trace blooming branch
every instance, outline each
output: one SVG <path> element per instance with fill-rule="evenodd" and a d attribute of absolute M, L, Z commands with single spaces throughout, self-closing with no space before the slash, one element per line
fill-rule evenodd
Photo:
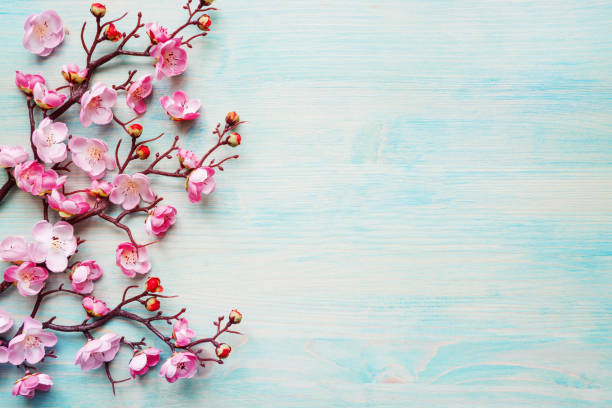
<path fill-rule="evenodd" d="M 0 146 L 0 167 L 5 168 L 7 179 L 0 188 L 0 203 L 15 186 L 42 202 L 42 219 L 34 224 L 30 242 L 25 236 L 9 236 L 0 241 L 0 260 L 9 263 L 0 282 L 0 294 L 15 286 L 20 296 L 35 298 L 31 313 L 4 345 L 0 340 L 0 363 L 8 363 L 25 370 L 25 376 L 15 382 L 12 394 L 32 398 L 36 391 L 48 391 L 53 383 L 51 377 L 38 371 L 37 365 L 57 356 L 52 348 L 58 340 L 53 332 L 81 333 L 88 341 L 73 358 L 84 372 L 103 367 L 114 394 L 116 385 L 146 373 L 160 362 L 163 351 L 148 345 L 146 336 L 137 342 L 109 332 L 97 337 L 96 330 L 116 319 L 136 321 L 145 331 L 165 344 L 170 354 L 160 367 L 160 375 L 170 382 L 193 377 L 199 367 L 211 363 L 222 364 L 232 348 L 219 340 L 223 334 L 240 334 L 231 328 L 241 322 L 243 316 L 236 310 L 212 323 L 217 329 L 211 337 L 198 337 L 186 318 L 187 307 L 172 315 L 161 311 L 162 301 L 176 296 L 163 295 L 160 278 L 149 277 L 141 291 L 133 293 L 141 285 L 127 285 L 120 302 L 112 308 L 95 296 L 95 287 L 105 273 L 94 259 L 75 259 L 84 240 L 77 235 L 79 224 L 86 220 L 102 220 L 124 231 L 129 240 L 119 244 L 115 251 L 116 266 L 129 278 L 148 274 L 153 267 L 148 256 L 148 246 L 157 243 L 176 222 L 177 209 L 169 205 L 161 205 L 163 197 L 155 193 L 148 176 L 152 174 L 185 180 L 189 201 L 199 202 L 203 194 L 211 194 L 216 186 L 215 169 L 224 170 L 222 165 L 240 156 L 230 155 L 216 162 L 211 157 L 221 146 L 238 147 L 242 137 L 233 130 L 243 123 L 235 112 L 228 113 L 222 131 L 220 123 L 215 129 L 216 143 L 200 156 L 181 147 L 179 137 L 175 135 L 170 146 L 156 152 L 142 172 L 130 173 L 130 163 L 149 159 L 153 143 L 161 140 L 165 133 L 142 140 L 143 126 L 134 122 L 145 113 L 155 81 L 182 74 L 187 68 L 187 48 L 192 48 L 194 40 L 208 35 L 212 21 L 206 12 L 213 11 L 212 0 L 187 0 L 183 7 L 187 14 L 186 22 L 172 31 L 154 22 L 145 23 L 139 11 L 134 27 L 124 33 L 119 28 L 127 14 L 105 21 L 106 7 L 99 3 L 92 4 L 90 10 L 96 20 L 93 38 L 87 42 L 87 21 L 81 26 L 80 41 L 85 54 L 84 68 L 73 64 L 63 65 L 61 73 L 68 85 L 49 88 L 43 76 L 16 72 L 16 85 L 25 95 L 30 127 L 28 138 L 32 157 L 23 146 Z M 61 17 L 53 10 L 28 17 L 22 44 L 33 53 L 46 57 L 65 39 Z M 129 70 L 124 81 L 112 86 L 92 81 L 98 69 L 121 55 L 155 59 L 153 72 L 139 77 L 136 69 Z M 81 126 L 117 124 L 129 138 L 126 147 L 121 137 L 112 147 L 104 140 L 73 135 L 59 119 L 73 106 L 78 106 Z M 70 295 L 79 300 L 87 317 L 79 325 L 57 324 L 58 315 L 42 321 L 35 320 L 43 303 L 55 295 Z M 195 120 L 199 115 L 200 101 L 179 90 L 172 95 L 161 97 L 160 103 L 173 121 Z M 129 366 L 131 378 L 116 380 L 111 373 L 111 364 L 122 345 L 133 353 Z M 145 244 L 138 243 L 125 218 L 146 213 L 145 230 L 153 239 Z M 119 92 L 126 94 L 126 104 L 137 115 L 129 120 L 122 120 L 113 112 Z M 90 185 L 67 191 L 65 185 L 79 169 L 90 177 Z M 0 334 L 9 332 L 15 323 L 9 313 L 0 308 Z M 139 50 L 128 49 L 131 39 L 140 37 L 143 27 L 151 43 Z M 62 283 L 54 289 L 46 289 L 50 274 L 66 275 L 71 288 Z M 97 54 L 98 45 L 107 41 L 118 43 L 114 50 L 102 55 Z M 176 157 L 177 162 L 175 171 L 159 170 L 158 165 Z M 191 26 L 201 31 L 183 40 L 182 34 Z M 216 350 L 213 357 L 197 345 L 210 344 Z M 146 315 L 126 309 L 127 305 L 144 307 Z M 121 144 L 127 148 L 127 156 L 120 158 Z M 160 322 L 172 326 L 171 332 L 159 327 Z M 116 215 L 111 215 L 116 205 L 124 209 Z M 36 122 L 36 110 L 41 112 L 43 120 Z"/>

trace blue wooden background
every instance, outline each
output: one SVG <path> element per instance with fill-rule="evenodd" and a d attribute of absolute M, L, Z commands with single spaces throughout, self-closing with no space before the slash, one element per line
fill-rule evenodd
<path fill-rule="evenodd" d="M 193 380 L 170 385 L 153 374 L 120 386 L 114 399 L 102 370 L 84 374 L 71 361 L 84 340 L 78 336 L 60 335 L 59 360 L 40 367 L 54 377 L 55 387 L 31 403 L 8 394 L 18 369 L 0 366 L 1 407 L 161 406 L 278 407 L 612 407 L 612 230 L 612 1 L 393 0 L 381 1 L 217 0 L 211 35 L 191 49 L 189 69 L 183 77 L 157 83 L 143 124 L 149 137 L 165 130 L 185 137 L 184 145 L 202 151 L 213 139 L 210 132 L 230 109 L 251 123 L 243 127 L 242 158 L 217 177 L 218 190 L 200 205 L 190 205 L 180 181 L 155 179 L 155 188 L 182 216 L 164 242 L 151 250 L 155 276 L 161 277 L 168 292 L 179 293 L 181 299 L 163 302 L 169 312 L 188 304 L 190 321 L 201 334 L 212 332 L 211 319 L 238 306 L 244 313 L 244 337 L 228 337 L 235 350 L 227 363 Z M 88 17 L 89 2 L 72 0 L 13 0 L 0 3 L 0 122 L 0 144 L 25 143 L 28 127 L 24 100 L 13 84 L 15 70 L 44 73 L 52 84 L 61 85 L 60 65 L 83 60 L 78 35 L 82 19 Z M 114 248 L 125 236 L 106 225 L 90 222 L 78 230 L 88 241 L 82 253 L 98 260 L 107 272 L 95 292 L 112 305 L 121 297 L 119 289 L 131 283 L 114 265 Z M 21 48 L 22 24 L 28 14 L 56 8 L 72 33 L 51 57 L 42 61 Z M 108 0 L 109 16 L 132 12 L 120 29 L 131 28 L 139 8 L 148 20 L 179 25 L 182 20 L 181 1 Z M 20 191 L 0 206 L 0 235 L 28 234 L 40 211 L 40 203 Z M 156 100 L 180 87 L 203 101 L 204 114 L 197 122 L 183 125 L 169 122 Z M 53 299 L 39 315 L 61 314 L 63 322 L 74 323 L 83 319 L 78 301 L 67 296 Z M 151 72 L 150 61 L 125 58 L 97 76 L 113 84 L 122 81 L 129 67 Z M 81 129 L 75 110 L 66 117 L 73 135 L 105 137 L 111 143 L 121 134 L 116 127 Z M 0 299 L 0 305 L 21 317 L 30 311 L 32 302 L 13 293 Z M 126 322 L 107 328 L 137 337 L 144 331 Z M 125 351 L 113 367 L 117 378 L 127 375 Z M 130 223 L 143 239 L 142 216 Z"/>

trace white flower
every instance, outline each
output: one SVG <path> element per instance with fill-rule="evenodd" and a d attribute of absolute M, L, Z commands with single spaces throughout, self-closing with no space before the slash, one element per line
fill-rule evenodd
<path fill-rule="evenodd" d="M 46 163 L 59 163 L 66 159 L 67 155 L 67 150 L 66 145 L 64 142 L 68 134 L 68 128 L 63 122 L 54 122 L 48 118 L 44 118 L 32 135 L 32 140 L 35 146 L 40 159 Z"/>
<path fill-rule="evenodd" d="M 111 170 L 115 168 L 115 160 L 112 155 L 108 153 L 109 149 L 107 144 L 103 141 L 95 138 L 89 139 L 82 137 L 74 137 L 69 141 L 69 145 L 72 155 L 72 159 L 77 166 L 89 174 L 92 179 L 100 179 L 104 174 L 106 169 Z"/>
<path fill-rule="evenodd" d="M 67 266 L 67 258 L 74 254 L 77 248 L 77 242 L 72 225 L 64 221 L 60 221 L 52 225 L 47 221 L 42 220 L 36 223 L 33 228 L 33 235 L 36 242 L 35 246 L 36 256 L 40 263 L 43 258 L 49 270 L 53 272 L 63 272 Z"/>

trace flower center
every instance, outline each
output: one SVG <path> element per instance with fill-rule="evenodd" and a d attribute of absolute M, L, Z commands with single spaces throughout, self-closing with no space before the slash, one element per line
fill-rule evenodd
<path fill-rule="evenodd" d="M 49 35 L 48 30 L 48 24 L 45 20 L 45 22 L 37 24 L 35 28 L 35 31 L 38 35 L 41 40 L 42 40 L 46 39 Z"/>
<path fill-rule="evenodd" d="M 40 343 L 39 339 L 35 336 L 31 335 L 27 335 L 25 338 L 25 345 L 28 349 L 29 348 L 37 347 Z"/>
<path fill-rule="evenodd" d="M 99 160 L 102 154 L 102 153 L 98 148 L 94 147 L 90 147 L 88 150 L 88 155 L 90 160 L 96 162 Z"/>
<path fill-rule="evenodd" d="M 136 252 L 132 250 L 127 250 L 123 252 L 121 256 L 123 263 L 128 264 L 135 264 L 138 258 L 138 256 Z"/>
<path fill-rule="evenodd" d="M 50 245 L 51 248 L 56 249 L 60 249 L 62 248 L 64 243 L 57 237 L 52 237 Z"/>
<path fill-rule="evenodd" d="M 48 146 L 50 146 L 56 143 L 55 140 L 54 136 L 55 136 L 52 130 L 49 130 L 49 131 L 46 136 L 46 142 Z"/>
<path fill-rule="evenodd" d="M 137 192 L 138 188 L 137 184 L 133 181 L 128 181 L 125 186 L 125 194 L 132 194 Z"/>
<path fill-rule="evenodd" d="M 164 59 L 165 63 L 173 67 L 177 65 L 178 59 L 174 53 L 174 51 L 166 51 L 164 54 Z"/>
<path fill-rule="evenodd" d="M 95 96 L 97 97 L 92 98 L 89 103 L 89 107 L 93 109 L 97 109 L 101 105 L 101 101 L 102 101 L 100 96 Z"/>
<path fill-rule="evenodd" d="M 33 280 L 33 275 L 27 270 L 26 270 L 22 272 L 20 277 L 22 281 L 29 283 Z"/>

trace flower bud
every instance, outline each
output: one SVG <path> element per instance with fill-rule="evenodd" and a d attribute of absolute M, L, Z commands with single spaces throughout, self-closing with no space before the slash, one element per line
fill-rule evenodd
<path fill-rule="evenodd" d="M 229 317 L 229 321 L 234 324 L 238 324 L 240 323 L 242 319 L 242 314 L 236 309 L 234 309 L 230 312 Z"/>
<path fill-rule="evenodd" d="M 153 297 L 152 297 L 148 299 L 147 298 L 146 305 L 147 306 L 145 306 L 148 311 L 156 311 L 160 309 L 161 304 L 157 298 Z"/>
<path fill-rule="evenodd" d="M 237 133 L 233 133 L 229 135 L 228 140 L 227 140 L 229 145 L 232 147 L 237 147 L 241 142 L 241 135 Z"/>
<path fill-rule="evenodd" d="M 150 154 L 150 150 L 146 145 L 142 145 L 137 148 L 136 153 L 139 159 L 144 160 L 148 158 Z"/>
<path fill-rule="evenodd" d="M 110 41 L 115 42 L 119 41 L 122 37 L 122 33 L 118 31 L 113 23 L 111 23 L 106 27 L 105 32 L 105 38 Z"/>
<path fill-rule="evenodd" d="M 208 6 L 209 6 L 215 1 L 213 0 L 201 0 L 201 5 Z"/>
<path fill-rule="evenodd" d="M 239 115 L 235 112 L 232 111 L 227 114 L 225 119 L 228 126 L 233 126 L 239 123 L 240 121 Z"/>
<path fill-rule="evenodd" d="M 227 344 L 224 343 L 219 345 L 216 349 L 216 354 L 219 358 L 224 359 L 229 356 L 229 355 L 231 351 L 231 347 Z"/>
<path fill-rule="evenodd" d="M 163 287 L 161 286 L 161 282 L 159 278 L 155 277 L 152 277 L 146 280 L 146 290 L 149 292 L 161 292 L 163 291 Z"/>
<path fill-rule="evenodd" d="M 90 10 L 93 15 L 98 18 L 104 17 L 104 16 L 106 12 L 106 6 L 100 3 L 93 3 L 91 6 Z"/>
<path fill-rule="evenodd" d="M 198 18 L 197 24 L 199 29 L 203 31 L 205 31 L 209 30 L 210 24 L 211 26 L 212 21 L 209 15 L 205 14 L 204 14 Z"/>
<path fill-rule="evenodd" d="M 143 127 L 139 124 L 132 124 L 128 126 L 127 130 L 129 135 L 134 137 L 138 137 L 142 134 L 143 130 Z"/>

